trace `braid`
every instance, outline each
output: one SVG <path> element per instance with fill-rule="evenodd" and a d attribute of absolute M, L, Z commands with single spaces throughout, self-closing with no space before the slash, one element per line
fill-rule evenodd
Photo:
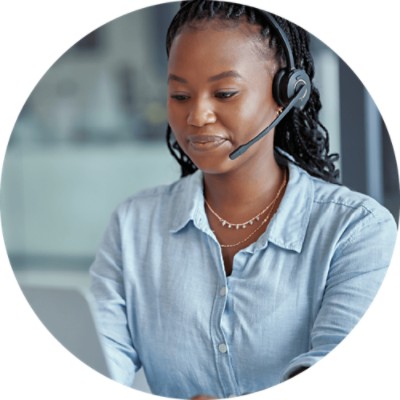
<path fill-rule="evenodd" d="M 296 68 L 304 69 L 311 81 L 311 92 L 309 100 L 303 109 L 293 108 L 285 117 L 275 129 L 274 145 L 283 156 L 300 166 L 312 175 L 331 182 L 337 182 L 339 173 L 334 164 L 339 158 L 338 154 L 329 154 L 329 133 L 319 120 L 318 114 L 322 107 L 319 92 L 312 82 L 315 73 L 313 59 L 309 49 L 309 36 L 305 30 L 282 18 L 274 16 L 279 24 L 285 32 L 291 45 Z M 200 0 L 181 1 L 181 7 L 173 19 L 167 33 L 166 42 L 167 56 L 174 39 L 180 32 L 183 27 L 193 22 L 218 18 L 222 20 L 238 20 L 244 17 L 249 24 L 261 25 L 261 36 L 268 41 L 269 48 L 275 52 L 275 57 L 279 68 L 285 67 L 285 53 L 274 31 L 270 27 L 262 14 L 255 8 L 228 2 Z M 170 125 L 167 130 L 167 141 L 169 150 L 181 167 L 182 176 L 189 175 L 198 169 L 180 147 L 173 137 Z"/>
<path fill-rule="evenodd" d="M 329 154 L 329 133 L 325 126 L 319 121 L 318 114 L 322 107 L 318 90 L 312 83 L 310 99 L 302 110 L 296 108 L 290 111 L 281 123 L 276 127 L 275 134 L 275 146 L 283 150 L 291 156 L 297 164 L 314 176 L 336 183 L 339 177 L 339 173 L 334 164 L 340 157 L 336 154 Z M 309 36 L 304 30 L 280 17 L 274 16 L 287 35 L 291 44 L 296 66 L 301 67 L 308 75 L 312 81 L 315 73 L 314 64 L 309 48 Z"/>

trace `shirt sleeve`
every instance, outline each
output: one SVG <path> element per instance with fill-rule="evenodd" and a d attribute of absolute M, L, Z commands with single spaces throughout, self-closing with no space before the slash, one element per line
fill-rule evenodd
<path fill-rule="evenodd" d="M 121 216 L 117 209 L 113 214 L 93 263 L 90 269 L 90 287 L 95 303 L 95 309 L 98 327 L 103 343 L 112 379 L 127 386 L 132 386 L 135 374 L 141 365 L 136 351 L 133 345 L 126 314 L 126 301 L 123 277 L 123 263 L 121 239 Z"/>
<path fill-rule="evenodd" d="M 364 314 L 373 300 L 383 280 L 392 255 L 397 233 L 397 228 L 393 218 L 386 209 L 379 213 L 380 218 L 372 213 L 357 223 L 348 228 L 339 242 L 331 262 L 321 306 L 314 323 L 311 333 L 309 351 L 291 360 L 283 374 L 282 382 L 304 369 L 312 366 L 337 346 L 349 333 Z"/>

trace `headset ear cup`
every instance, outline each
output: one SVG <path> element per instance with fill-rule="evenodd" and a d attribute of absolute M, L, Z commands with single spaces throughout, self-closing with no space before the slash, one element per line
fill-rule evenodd
<path fill-rule="evenodd" d="M 284 69 L 280 69 L 275 75 L 273 82 L 272 90 L 273 92 L 273 96 L 278 106 L 283 107 L 287 105 L 289 98 L 288 100 L 287 93 L 287 77 L 286 70 Z"/>
<path fill-rule="evenodd" d="M 311 83 L 310 79 L 308 75 L 304 70 L 300 69 L 296 69 L 291 71 L 288 77 L 287 84 L 287 95 L 289 100 L 293 98 L 303 87 L 305 87 L 305 91 L 303 96 L 299 98 L 299 99 L 295 105 L 296 108 L 302 109 L 306 104 L 311 94 Z"/>
<path fill-rule="evenodd" d="M 306 88 L 306 92 L 297 102 L 294 106 L 297 108 L 302 109 L 309 99 L 311 92 L 311 82 L 307 73 L 301 69 L 297 69 L 288 72 L 286 69 L 280 69 L 274 77 L 273 86 L 273 95 L 277 105 L 285 107 L 290 101 L 299 91 L 304 85 Z"/>

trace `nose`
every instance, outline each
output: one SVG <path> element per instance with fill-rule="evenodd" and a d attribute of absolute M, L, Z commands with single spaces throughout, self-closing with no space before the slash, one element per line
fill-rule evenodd
<path fill-rule="evenodd" d="M 212 108 L 212 104 L 208 101 L 204 99 L 200 99 L 193 102 L 192 106 L 189 111 L 187 121 L 188 124 L 192 126 L 201 127 L 205 125 L 215 123 L 217 119 L 214 111 Z"/>

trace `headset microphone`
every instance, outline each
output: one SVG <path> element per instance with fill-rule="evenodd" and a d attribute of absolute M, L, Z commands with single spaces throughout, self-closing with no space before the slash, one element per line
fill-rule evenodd
<path fill-rule="evenodd" d="M 269 23 L 270 27 L 274 30 L 281 42 L 285 54 L 287 66 L 276 73 L 273 81 L 272 88 L 273 96 L 278 106 L 284 107 L 283 110 L 277 118 L 254 138 L 247 143 L 240 146 L 228 156 L 232 161 L 241 155 L 251 146 L 261 139 L 277 125 L 286 115 L 291 109 L 295 108 L 302 109 L 309 99 L 311 92 L 311 80 L 305 70 L 296 68 L 292 51 L 289 40 L 285 33 L 272 14 L 262 10 L 259 10 Z"/>

